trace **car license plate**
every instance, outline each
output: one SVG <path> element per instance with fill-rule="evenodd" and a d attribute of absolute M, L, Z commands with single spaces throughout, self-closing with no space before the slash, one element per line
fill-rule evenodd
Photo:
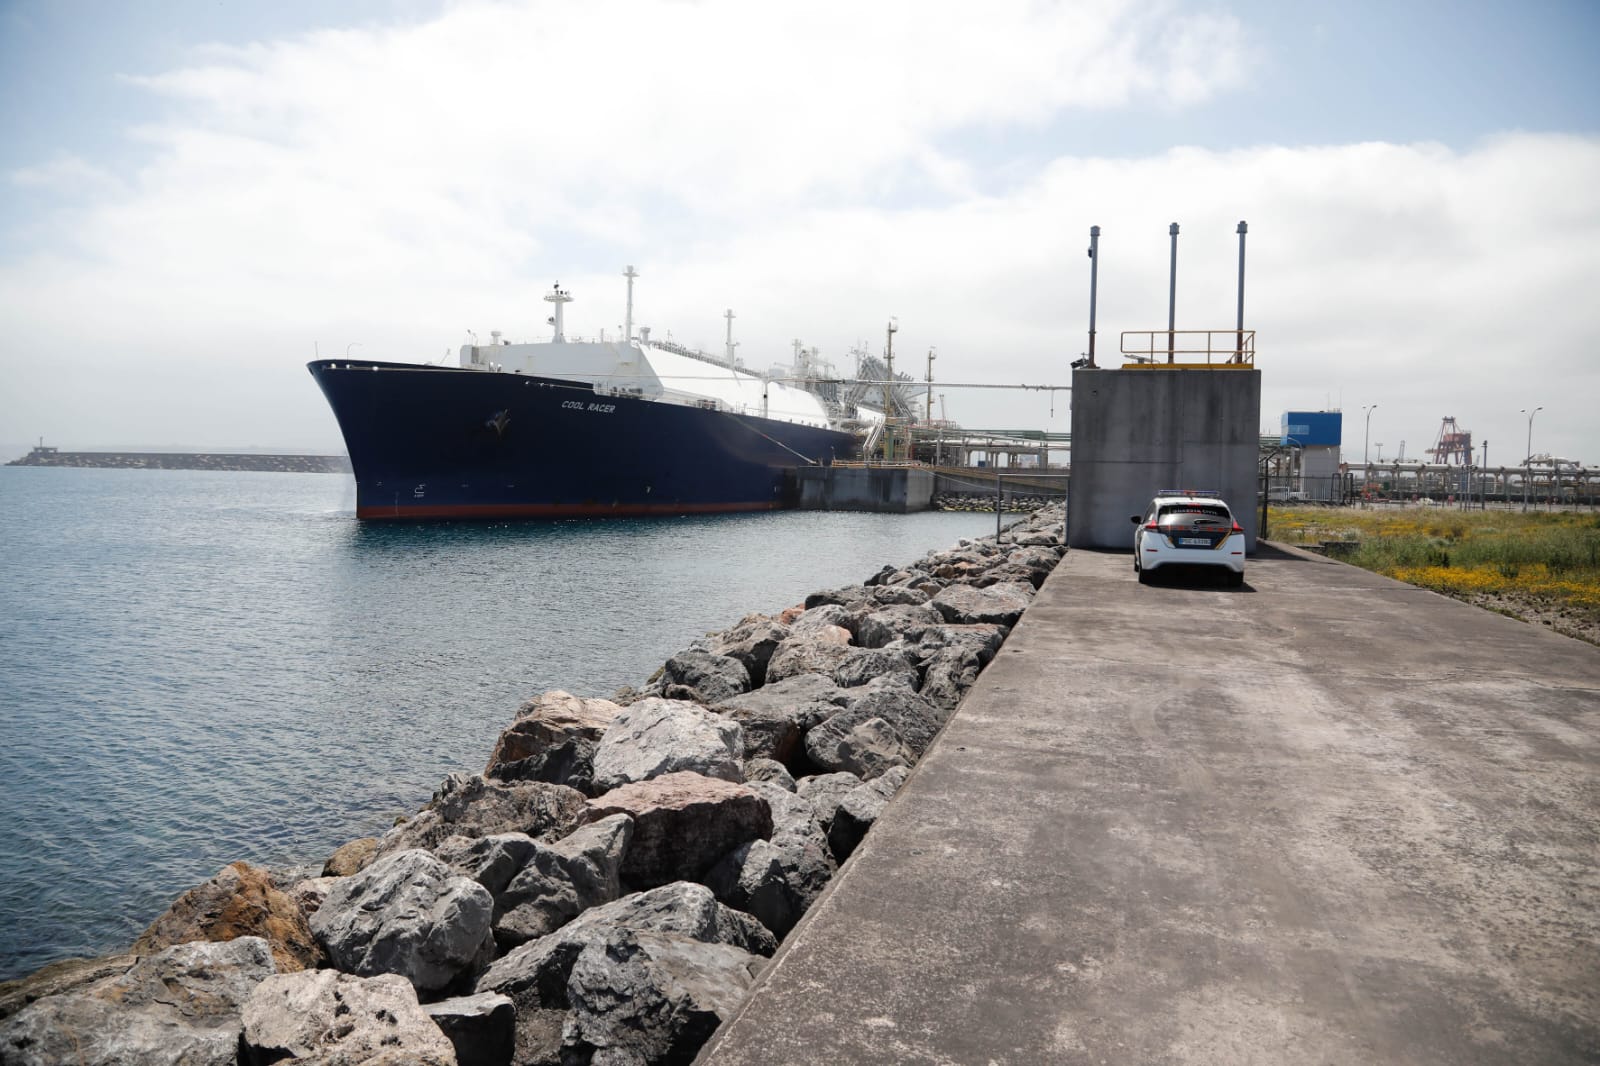
<path fill-rule="evenodd" d="M 1177 543 L 1181 546 L 1188 546 L 1209 547 L 1211 542 L 1208 538 L 1196 537 L 1179 537 Z"/>

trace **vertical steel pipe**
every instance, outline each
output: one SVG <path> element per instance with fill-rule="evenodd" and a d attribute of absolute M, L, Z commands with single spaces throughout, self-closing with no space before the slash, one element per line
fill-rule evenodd
<path fill-rule="evenodd" d="M 1244 360 L 1243 336 L 1246 250 L 1246 236 L 1248 229 L 1246 221 L 1240 220 L 1236 231 L 1239 237 L 1237 314 L 1236 321 L 1237 336 L 1234 362 L 1243 364 Z"/>
<path fill-rule="evenodd" d="M 1093 224 L 1090 228 L 1090 246 L 1088 252 L 1091 262 L 1091 283 L 1087 364 L 1088 368 L 1095 368 L 1096 319 L 1098 250 L 1098 241 L 1101 227 Z"/>
<path fill-rule="evenodd" d="M 1176 260 L 1177 256 L 1177 240 L 1179 232 L 1179 225 L 1175 222 L 1170 224 L 1169 231 L 1171 242 L 1169 284 L 1168 358 L 1168 364 L 1174 363 L 1175 295 Z"/>

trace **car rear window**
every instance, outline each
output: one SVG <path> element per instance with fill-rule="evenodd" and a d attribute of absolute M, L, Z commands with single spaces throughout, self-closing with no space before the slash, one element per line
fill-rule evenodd
<path fill-rule="evenodd" d="M 1181 516 L 1209 516 L 1224 520 L 1230 519 L 1230 513 L 1225 507 L 1212 504 L 1200 504 L 1183 504 L 1165 505 L 1159 508 L 1158 519 Z"/>

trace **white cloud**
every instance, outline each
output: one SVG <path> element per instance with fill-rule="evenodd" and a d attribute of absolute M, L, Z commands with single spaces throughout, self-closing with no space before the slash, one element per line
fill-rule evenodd
<path fill-rule="evenodd" d="M 1600 395 L 1586 290 L 1600 273 L 1600 144 L 1593 138 L 1509 135 L 1460 153 L 1435 145 L 1364 144 L 1219 152 L 1180 148 L 1143 159 L 1102 159 L 1047 141 L 1050 121 L 1071 109 L 1174 110 L 1229 92 L 1248 78 L 1255 46 L 1238 22 L 1169 5 L 624 3 L 566 5 L 463 4 L 420 26 L 324 32 L 242 48 L 209 48 L 194 66 L 137 82 L 167 102 L 168 115 L 141 128 L 149 161 L 114 181 L 83 160 L 12 176 L 54 188 L 50 245 L 0 262 L 0 369 L 12 384 L 0 399 L 0 440 L 51 434 L 67 445 L 144 439 L 333 445 L 336 433 L 300 362 L 359 341 L 363 356 L 435 359 L 472 329 L 540 334 L 542 290 L 556 277 L 576 292 L 568 330 L 588 334 L 621 322 L 623 264 L 641 269 L 636 320 L 720 350 L 723 308 L 734 307 L 743 358 L 758 366 L 786 355 L 796 335 L 845 368 L 853 342 L 881 349 L 884 320 L 899 316 L 897 347 L 919 370 L 931 344 L 945 381 L 1060 382 L 1086 341 L 1089 224 L 1102 224 L 1100 350 L 1105 364 L 1120 330 L 1166 325 L 1167 222 L 1180 221 L 1179 327 L 1232 327 L 1238 219 L 1251 222 L 1246 324 L 1259 330 L 1267 423 L 1284 408 L 1376 402 L 1413 453 L 1446 413 L 1495 442 L 1511 437 L 1518 407 L 1541 403 L 1544 446 L 1600 462 L 1600 432 L 1577 397 Z M 1067 403 L 1001 393 L 949 393 L 950 415 L 970 424 L 1067 425 Z M 1019 179 L 1014 158 L 950 147 L 994 129 L 1012 130 L 1045 165 Z"/>

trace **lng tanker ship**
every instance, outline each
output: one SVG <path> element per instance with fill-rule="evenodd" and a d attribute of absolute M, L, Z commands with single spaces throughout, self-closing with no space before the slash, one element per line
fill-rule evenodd
<path fill-rule="evenodd" d="M 491 345 L 463 344 L 457 366 L 344 359 L 315 360 L 307 365 L 332 407 L 346 443 L 357 487 L 357 517 L 364 519 L 486 518 L 665 515 L 778 509 L 795 504 L 792 468 L 857 457 L 863 431 L 882 419 L 878 412 L 850 410 L 803 385 L 814 367 L 758 375 L 741 367 L 733 356 L 731 310 L 726 360 L 632 334 L 632 280 L 638 275 L 628 267 L 628 312 L 621 340 L 569 341 L 564 337 L 563 308 L 573 298 L 558 285 L 543 299 L 553 305 L 553 337 L 546 342 L 512 344 L 495 333 Z"/>

